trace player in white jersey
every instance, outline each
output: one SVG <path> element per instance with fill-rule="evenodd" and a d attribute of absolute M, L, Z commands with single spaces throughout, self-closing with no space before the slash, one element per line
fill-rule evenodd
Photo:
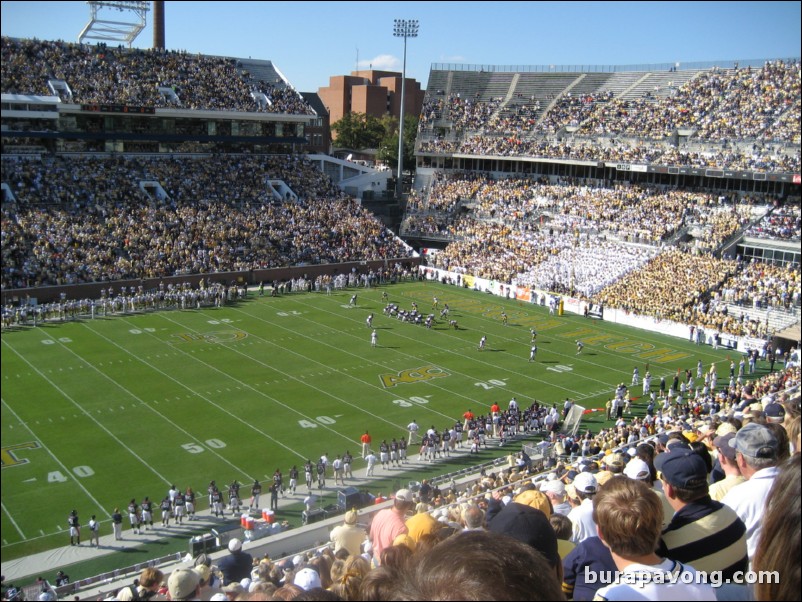
<path fill-rule="evenodd" d="M 536 345 L 532 345 L 531 350 L 530 348 L 529 362 L 533 362 L 536 361 L 537 347 Z"/>
<path fill-rule="evenodd" d="M 408 445 L 413 445 L 415 442 L 419 428 L 419 426 L 414 419 L 408 426 L 407 429 L 409 433 L 408 441 Z"/>
<path fill-rule="evenodd" d="M 372 328 L 372 324 L 374 315 L 375 314 L 371 313 L 367 316 L 366 321 L 366 323 L 369 328 Z"/>
<path fill-rule="evenodd" d="M 485 349 L 486 341 L 486 336 L 482 336 L 479 343 L 478 348 L 479 351 L 481 351 Z"/>
<path fill-rule="evenodd" d="M 375 329 L 372 331 L 371 338 L 371 344 L 372 348 L 377 346 L 377 341 L 378 335 L 376 330 Z"/>
<path fill-rule="evenodd" d="M 377 459 L 376 455 L 370 450 L 369 450 L 368 454 L 365 458 L 367 465 L 366 476 L 374 476 L 374 469 Z"/>

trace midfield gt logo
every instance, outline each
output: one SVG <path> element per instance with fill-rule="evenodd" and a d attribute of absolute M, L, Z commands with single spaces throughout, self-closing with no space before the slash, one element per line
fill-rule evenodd
<path fill-rule="evenodd" d="M 395 374 L 383 374 L 379 376 L 382 383 L 385 388 L 393 387 L 399 384 L 404 384 L 428 381 L 434 378 L 450 376 L 440 368 L 435 366 L 424 366 L 416 369 L 410 369 L 404 370 Z"/>

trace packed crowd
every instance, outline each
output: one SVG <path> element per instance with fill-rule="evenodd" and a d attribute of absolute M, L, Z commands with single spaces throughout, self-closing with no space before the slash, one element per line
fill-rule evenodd
<path fill-rule="evenodd" d="M 455 172 L 448 174 L 436 172 L 428 189 L 415 196 L 405 222 L 405 231 L 449 236 L 451 244 L 429 260 L 432 266 L 458 273 L 591 298 L 601 291 L 604 305 L 698 325 L 702 328 L 733 334 L 765 334 L 766 322 L 726 314 L 726 303 L 789 308 L 799 304 L 799 267 L 782 268 L 716 259 L 712 255 L 718 247 L 754 220 L 771 210 L 772 198 L 756 195 L 735 196 L 617 183 L 609 183 L 562 178 L 554 183 L 541 179 L 510 177 L 496 180 L 486 174 Z M 690 234 L 689 252 L 674 251 L 662 253 L 661 242 L 681 230 Z M 676 274 L 683 274 L 684 290 L 676 289 Z"/>
<path fill-rule="evenodd" d="M 501 105 L 502 99 L 496 98 L 486 102 L 482 102 L 476 98 L 462 98 L 460 94 L 448 96 L 444 109 L 445 117 L 453 123 L 453 127 L 458 131 L 471 131 L 476 129 L 480 125 L 488 121 L 495 112 Z"/>
<path fill-rule="evenodd" d="M 800 265 L 782 267 L 764 263 L 753 262 L 746 265 L 736 275 L 725 281 L 715 298 L 721 299 L 727 302 L 757 308 L 774 308 L 787 309 L 800 306 Z"/>
<path fill-rule="evenodd" d="M 768 307 L 788 309 L 800 306 L 800 267 L 796 266 L 781 267 L 763 263 L 747 263 L 685 253 L 678 250 L 671 250 L 658 256 L 643 267 L 604 289 L 595 298 L 607 306 L 620 308 L 637 313 L 694 325 L 708 331 L 735 335 L 766 336 L 768 326 L 767 320 L 751 318 L 745 313 L 734 315 L 728 314 L 727 303 L 733 303 L 756 307 Z M 682 274 L 683 287 L 679 290 L 676 279 L 678 274 Z"/>
<path fill-rule="evenodd" d="M 202 159 L 47 159 L 43 161 L 3 161 L 3 180 L 13 190 L 17 203 L 4 203 L 2 219 L 3 288 L 8 288 L 253 269 L 312 263 L 354 261 L 408 257 L 411 251 L 367 211 L 337 191 L 329 179 L 300 157 L 225 156 Z M 281 180 L 299 200 L 282 199 L 266 186 L 267 181 Z M 159 182 L 162 191 L 143 192 L 142 182 Z"/>
<path fill-rule="evenodd" d="M 577 95 L 572 95 L 570 92 L 560 98 L 550 109 L 538 125 L 538 129 L 546 133 L 555 133 L 561 128 L 565 126 L 579 127 L 599 105 L 612 101 L 615 97 L 612 91 Z"/>
<path fill-rule="evenodd" d="M 72 95 L 61 100 L 79 104 L 120 104 L 151 107 L 169 107 L 175 104 L 172 94 L 160 93 L 159 87 L 171 89 L 182 108 L 213 110 L 284 113 L 312 115 L 313 111 L 300 95 L 283 83 L 257 81 L 241 68 L 236 59 L 189 54 L 185 52 L 116 48 L 101 44 L 94 46 L 57 41 L 21 40 L 2 37 L 2 93 L 50 96 L 54 94 L 47 84 L 51 80 L 64 80 Z M 264 93 L 270 102 L 261 104 L 252 96 L 252 92 Z M 67 92 L 57 91 L 61 96 Z"/>
<path fill-rule="evenodd" d="M 762 68 L 725 71 L 714 69 L 700 72 L 669 95 L 647 96 L 634 99 L 615 98 L 609 91 L 576 95 L 568 93 L 562 96 L 541 116 L 540 105 L 517 105 L 509 111 L 496 101 L 488 103 L 462 101 L 453 95 L 428 107 L 418 151 L 425 153 L 461 153 L 496 156 L 522 156 L 596 161 L 630 162 L 699 167 L 721 167 L 767 171 L 799 171 L 800 66 L 798 62 L 767 62 Z M 435 114 L 449 118 L 448 104 L 461 108 L 452 116 L 457 138 L 439 139 L 426 126 Z M 711 143 L 705 152 L 686 150 L 664 142 L 678 129 L 694 130 L 694 139 Z M 577 137 L 561 141 L 548 139 L 564 126 L 577 127 Z M 732 141 L 755 140 L 751 148 L 734 148 Z M 781 142 L 792 147 L 764 145 L 763 142 Z"/>
<path fill-rule="evenodd" d="M 750 236 L 779 240 L 784 240 L 800 242 L 802 229 L 802 209 L 798 203 L 789 203 L 775 209 L 756 224 L 746 230 L 745 235 Z"/>
<path fill-rule="evenodd" d="M 532 139 L 514 135 L 495 135 L 477 134 L 460 140 L 422 139 L 417 146 L 420 153 L 463 154 L 508 157 L 531 157 L 595 162 L 599 161 L 709 168 L 752 169 L 760 171 L 775 171 L 786 172 L 799 171 L 801 162 L 799 149 L 790 150 L 774 146 L 756 146 L 752 149 L 719 148 L 712 146 L 703 152 L 680 149 L 661 143 L 649 143 L 639 138 L 633 140 L 601 138 L 573 137 L 561 141 L 544 138 Z"/>
<path fill-rule="evenodd" d="M 631 272 L 615 283 L 605 288 L 595 298 L 607 307 L 619 308 L 639 314 L 685 323 L 692 323 L 693 307 L 712 289 L 718 288 L 737 270 L 737 261 L 717 259 L 709 255 L 688 254 L 677 249 L 671 249 L 655 257 L 639 270 Z"/>
<path fill-rule="evenodd" d="M 614 241 L 581 237 L 576 244 L 559 249 L 558 253 L 549 256 L 532 271 L 517 274 L 513 281 L 519 286 L 551 291 L 557 293 L 593 298 L 603 288 L 612 284 L 629 272 L 638 268 L 656 254 L 656 250 L 618 243 Z"/>

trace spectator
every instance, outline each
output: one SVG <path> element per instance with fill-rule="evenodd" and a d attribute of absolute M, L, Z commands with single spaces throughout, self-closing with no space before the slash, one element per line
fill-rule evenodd
<path fill-rule="evenodd" d="M 778 571 L 780 576 L 778 580 L 758 582 L 755 586 L 755 598 L 759 600 L 792 600 L 797 597 L 802 581 L 798 559 L 802 513 L 800 502 L 802 495 L 800 488 L 800 476 L 802 472 L 800 465 L 800 454 L 796 453 L 781 466 L 766 501 L 766 512 L 761 533 L 753 560 L 753 569 L 759 573 L 763 571 Z"/>
<path fill-rule="evenodd" d="M 406 515 L 415 505 L 411 491 L 407 489 L 402 489 L 396 492 L 392 507 L 383 509 L 374 515 L 370 530 L 370 537 L 372 545 L 374 560 L 380 563 L 381 555 L 385 548 L 390 547 L 397 536 L 409 532 L 405 523 Z"/>
<path fill-rule="evenodd" d="M 779 452 L 777 439 L 767 427 L 756 423 L 750 423 L 743 427 L 729 443 L 736 449 L 736 461 L 739 469 L 746 482 L 732 488 L 721 501 L 732 508 L 745 524 L 747 531 L 747 543 L 749 558 L 753 560 L 759 538 L 767 496 L 778 473 L 777 465 Z"/>
<path fill-rule="evenodd" d="M 731 579 L 749 569 L 746 544 L 746 527 L 731 508 L 710 498 L 707 483 L 708 470 L 702 458 L 691 449 L 680 445 L 674 445 L 670 451 L 656 456 L 654 465 L 660 473 L 665 495 L 675 512 L 670 524 L 663 530 L 658 554 L 693 566 L 707 572 L 720 571 L 725 579 Z"/>
<path fill-rule="evenodd" d="M 379 589 L 383 595 L 376 597 L 367 597 L 363 588 L 363 599 L 390 600 L 440 600 L 444 599 L 475 600 L 557 600 L 561 598 L 560 586 L 544 557 L 531 547 L 509 536 L 483 531 L 471 531 L 452 536 L 424 553 L 414 556 L 405 571 L 388 571 L 376 576 L 383 582 Z M 547 520 L 545 526 L 550 529 Z"/>
<path fill-rule="evenodd" d="M 365 529 L 357 525 L 358 517 L 356 510 L 351 510 L 345 513 L 344 524 L 334 528 L 331 532 L 330 539 L 335 544 L 334 549 L 335 554 L 342 549 L 346 549 L 351 556 L 359 556 L 361 553 L 361 546 L 366 537 Z"/>
<path fill-rule="evenodd" d="M 239 582 L 243 579 L 250 577 L 251 570 L 253 565 L 252 557 L 249 553 L 242 551 L 242 542 L 237 538 L 232 538 L 228 544 L 229 554 L 221 558 L 217 564 L 218 568 L 223 576 L 223 584 L 224 586 L 234 582 Z"/>
<path fill-rule="evenodd" d="M 644 483 L 630 479 L 613 478 L 603 487 L 593 501 L 593 515 L 598 527 L 599 537 L 608 548 L 618 569 L 627 578 L 623 579 L 616 577 L 612 583 L 599 589 L 596 594 L 597 599 L 610 600 L 623 600 L 635 597 L 651 600 L 716 600 L 715 593 L 711 586 L 701 581 L 693 567 L 662 557 L 655 553 L 660 536 L 663 513 L 661 504 L 655 493 Z M 678 575 L 678 579 L 668 579 L 669 572 Z"/>

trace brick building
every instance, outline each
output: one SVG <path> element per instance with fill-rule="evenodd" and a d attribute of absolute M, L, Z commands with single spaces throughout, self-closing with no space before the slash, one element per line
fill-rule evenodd
<path fill-rule="evenodd" d="M 330 126 L 349 113 L 365 113 L 379 118 L 389 114 L 398 118 L 400 114 L 400 102 L 402 82 L 402 74 L 397 72 L 368 70 L 353 72 L 349 75 L 331 76 L 329 86 L 318 89 L 318 94 L 330 117 Z M 422 107 L 425 91 L 421 89 L 420 83 L 413 79 L 407 78 L 406 83 L 405 115 L 419 115 Z"/>

